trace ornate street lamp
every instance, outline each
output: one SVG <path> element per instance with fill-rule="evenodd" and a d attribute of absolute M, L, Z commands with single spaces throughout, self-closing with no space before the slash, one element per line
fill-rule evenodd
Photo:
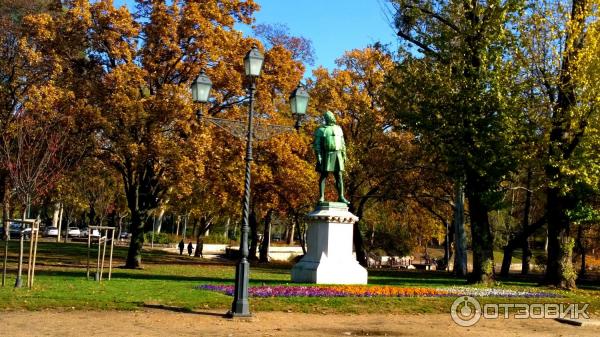
<path fill-rule="evenodd" d="M 254 45 L 244 58 L 245 72 L 249 80 L 248 88 L 249 104 L 248 125 L 246 137 L 245 178 L 243 205 L 242 213 L 243 221 L 241 231 L 240 249 L 241 257 L 236 269 L 236 274 L 234 294 L 231 311 L 227 315 L 234 317 L 247 317 L 251 316 L 249 309 L 248 293 L 249 271 L 248 253 L 249 255 L 248 243 L 250 203 L 251 174 L 252 150 L 253 126 L 254 102 L 254 94 L 256 87 L 255 83 L 257 78 L 260 74 L 264 57 Z"/>
<path fill-rule="evenodd" d="M 306 113 L 307 108 L 309 99 L 308 93 L 303 85 L 299 84 L 295 90 L 291 94 L 289 98 L 290 102 L 291 111 L 292 115 L 296 118 L 296 122 L 295 127 L 297 131 L 301 125 L 301 120 Z"/>
<path fill-rule="evenodd" d="M 212 85 L 211 81 L 206 74 L 202 71 L 199 75 L 194 81 L 191 86 L 192 96 L 194 103 L 207 103 Z M 198 117 L 202 118 L 202 109 L 200 109 L 198 113 Z"/>
<path fill-rule="evenodd" d="M 264 59 L 257 47 L 253 46 L 244 59 L 245 73 L 248 79 L 247 96 L 249 103 L 249 110 L 247 124 L 242 121 L 224 119 L 208 116 L 203 119 L 216 125 L 238 138 L 244 138 L 246 142 L 245 171 L 245 179 L 244 194 L 242 202 L 242 223 L 240 245 L 240 260 L 236 268 L 234 297 L 231 309 L 226 315 L 230 317 L 250 317 L 248 295 L 249 271 L 250 265 L 248 259 L 249 252 L 248 245 L 249 225 L 251 182 L 252 142 L 253 138 L 262 139 L 267 139 L 274 135 L 294 130 L 289 126 L 257 124 L 257 130 L 254 130 L 253 120 L 254 114 L 254 96 L 256 89 L 256 79 L 260 75 Z M 201 73 L 192 84 L 192 94 L 194 102 L 199 103 L 207 102 L 212 83 L 205 74 Z M 299 86 L 290 97 L 293 102 L 292 113 L 299 119 L 305 114 L 309 96 L 303 86 Z M 197 113 L 202 119 L 202 112 Z M 297 130 L 299 126 L 299 120 L 296 125 Z"/>
<path fill-rule="evenodd" d="M 247 53 L 244 59 L 245 71 L 246 76 L 253 78 L 258 77 L 260 74 L 264 60 L 264 56 L 260 52 L 256 46 L 253 46 L 251 50 Z"/>

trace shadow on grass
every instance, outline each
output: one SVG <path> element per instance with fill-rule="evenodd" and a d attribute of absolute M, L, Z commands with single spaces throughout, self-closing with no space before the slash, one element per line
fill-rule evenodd
<path fill-rule="evenodd" d="M 226 315 L 212 312 L 207 312 L 194 310 L 189 308 L 183 307 L 170 306 L 158 304 L 143 304 L 142 307 L 152 309 L 156 309 L 170 311 L 180 313 L 184 313 L 200 315 L 217 317 L 226 318 Z"/>
<path fill-rule="evenodd" d="M 530 274 L 524 275 L 517 273 L 511 273 L 507 276 L 502 277 L 498 276 L 497 280 L 501 282 L 505 285 L 514 286 L 536 287 L 541 286 L 547 286 L 543 283 L 544 279 L 544 274 L 537 272 L 531 272 Z M 577 278 L 576 284 L 579 289 L 588 290 L 600 290 L 600 284 L 598 281 L 598 275 L 588 275 L 585 279 Z"/>
<path fill-rule="evenodd" d="M 88 253 L 87 242 L 39 242 L 37 250 L 37 261 L 40 265 L 85 267 L 87 261 Z M 144 249 L 142 249 L 143 264 L 193 265 L 202 264 L 207 264 L 234 265 L 235 261 L 222 260 L 215 262 L 205 259 L 190 257 L 186 255 L 182 256 L 168 251 Z M 9 240 L 9 246 L 8 263 L 14 263 L 18 260 L 19 242 L 16 240 Z M 113 260 L 119 262 L 125 260 L 128 252 L 128 246 L 114 246 L 113 255 Z M 89 251 L 90 261 L 93 264 L 97 256 L 98 246 L 93 244 Z M 27 256 L 30 242 L 26 241 L 24 250 L 25 256 Z M 107 246 L 106 259 L 109 259 L 109 249 Z"/>
<path fill-rule="evenodd" d="M 369 270 L 369 285 L 382 285 L 411 286 L 417 285 L 422 286 L 442 286 L 465 285 L 466 280 L 454 277 L 451 273 L 440 271 L 427 271 L 405 270 Z"/>
<path fill-rule="evenodd" d="M 200 276 L 170 275 L 153 274 L 140 272 L 125 272 L 121 270 L 115 271 L 113 268 L 112 280 L 149 280 L 172 281 L 200 282 L 207 283 L 234 283 L 234 276 L 228 277 Z M 69 278 L 75 278 L 80 277 L 85 280 L 86 274 L 85 270 L 81 271 L 63 270 L 40 270 L 36 272 L 36 276 L 55 276 Z M 267 284 L 272 285 L 281 284 L 282 280 L 274 280 L 250 278 L 250 284 Z M 104 282 L 110 282 L 107 278 L 108 273 L 106 268 L 103 275 Z M 92 281 L 95 270 L 90 270 L 90 281 Z"/>
<path fill-rule="evenodd" d="M 77 271 L 86 267 L 88 251 L 87 243 L 81 242 L 60 243 L 52 242 L 40 242 L 38 246 L 37 262 L 41 268 L 36 270 L 37 275 L 59 275 L 75 277 L 85 277 L 85 271 Z M 405 270 L 389 269 L 371 269 L 369 273 L 369 285 L 426 286 L 460 286 L 468 284 L 464 279 L 455 277 L 450 273 L 442 271 Z M 212 260 L 183 256 L 168 251 L 143 249 L 143 265 L 164 265 L 173 266 L 177 265 L 194 267 L 203 266 L 220 266 L 233 268 L 237 264 L 237 260 L 225 259 Z M 234 276 L 224 277 L 174 275 L 157 274 L 153 271 L 121 269 L 116 266 L 113 270 L 113 277 L 126 279 L 171 280 L 230 283 Z M 543 275 L 539 273 L 532 273 L 528 275 L 521 275 L 517 273 L 512 273 L 506 277 L 497 276 L 497 280 L 503 285 L 510 286 L 536 287 L 540 285 Z M 283 275 L 289 274 L 293 264 L 289 262 L 281 262 L 263 264 L 252 261 L 252 272 Z M 600 291 L 600 273 L 590 271 L 586 279 L 578 280 L 577 284 L 580 289 Z M 118 265 L 123 263 L 126 257 L 128 246 L 114 246 L 114 264 Z M 9 264 L 14 264 L 17 259 L 19 241 L 12 239 L 9 243 Z M 273 280 L 261 275 L 260 279 L 250 278 L 252 284 L 279 284 L 289 282 L 285 280 Z M 97 254 L 97 246 L 90 249 L 90 263 L 93 271 Z M 71 271 L 55 271 L 53 267 L 75 269 Z M 28 252 L 28 242 L 26 242 L 25 252 L 26 256 Z"/>

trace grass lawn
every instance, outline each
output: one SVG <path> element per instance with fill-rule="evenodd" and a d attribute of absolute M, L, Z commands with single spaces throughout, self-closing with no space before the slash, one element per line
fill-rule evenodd
<path fill-rule="evenodd" d="M 214 309 L 226 311 L 231 305 L 232 297 L 217 292 L 195 289 L 200 284 L 234 284 L 235 264 L 216 264 L 207 260 L 172 254 L 157 250 L 143 252 L 144 270 L 113 269 L 112 280 L 108 281 L 105 267 L 105 281 L 99 283 L 85 278 L 87 253 L 86 246 L 80 243 L 60 243 L 40 242 L 34 288 L 30 290 L 26 288 L 18 289 L 13 288 L 15 278 L 17 242 L 10 242 L 9 271 L 6 287 L 0 289 L 0 310 L 26 309 L 30 310 L 49 309 L 108 309 L 131 310 L 145 307 L 162 306 L 172 306 L 184 311 Z M 324 298 L 310 297 L 250 298 L 252 310 L 262 311 L 275 310 L 279 311 L 345 313 L 371 312 L 394 313 L 447 313 L 455 297 L 428 298 L 418 297 L 390 298 L 378 297 L 368 298 L 346 297 Z M 536 278 L 512 278 L 500 281 L 497 287 L 519 290 L 547 291 L 560 294 L 562 298 L 526 299 L 484 298 L 482 303 L 495 302 L 549 302 L 590 303 L 589 312 L 598 313 L 600 306 L 600 290 L 597 283 L 572 292 L 564 292 L 536 286 Z M 456 279 L 444 272 L 373 270 L 369 272 L 369 285 L 387 285 L 409 287 L 432 287 L 467 286 L 464 280 Z M 289 270 L 292 265 L 252 265 L 250 279 L 251 285 L 279 285 L 288 283 L 290 278 Z M 115 247 L 115 266 L 123 265 L 127 247 Z"/>

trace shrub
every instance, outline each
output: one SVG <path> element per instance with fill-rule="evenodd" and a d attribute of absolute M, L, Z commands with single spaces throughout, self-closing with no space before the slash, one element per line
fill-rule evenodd
<path fill-rule="evenodd" d="M 212 234 L 203 237 L 203 242 L 207 244 L 228 244 L 230 243 L 230 239 L 222 234 L 220 233 L 216 233 L 218 234 Z"/>
<path fill-rule="evenodd" d="M 154 233 L 154 243 L 157 244 L 169 244 L 178 242 L 177 238 L 176 236 L 172 234 L 162 233 Z M 148 243 L 152 242 L 152 232 L 148 232 L 144 233 L 144 242 Z"/>

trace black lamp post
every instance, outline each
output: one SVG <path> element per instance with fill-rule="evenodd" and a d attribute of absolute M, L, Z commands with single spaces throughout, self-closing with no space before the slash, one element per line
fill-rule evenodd
<path fill-rule="evenodd" d="M 249 221 L 250 205 L 251 174 L 252 150 L 253 126 L 254 102 L 254 94 L 256 87 L 256 79 L 260 74 L 264 58 L 255 45 L 247 54 L 244 59 L 245 73 L 249 80 L 248 88 L 249 104 L 248 125 L 246 137 L 245 178 L 243 205 L 242 213 L 243 221 L 241 231 L 240 249 L 241 257 L 236 269 L 234 297 L 231 310 L 227 315 L 233 317 L 247 317 L 251 316 L 249 309 L 248 292 L 249 273 L 248 248 Z"/>
<path fill-rule="evenodd" d="M 291 94 L 289 98 L 290 102 L 291 111 L 292 115 L 296 118 L 295 129 L 298 130 L 301 125 L 301 120 L 304 116 L 306 112 L 308 104 L 309 98 L 308 93 L 303 85 L 299 84 L 295 90 Z"/>
<path fill-rule="evenodd" d="M 254 102 L 254 96 L 256 88 L 256 79 L 260 74 L 264 59 L 257 47 L 253 46 L 244 59 L 245 73 L 248 79 L 248 89 L 249 111 L 247 124 L 243 132 L 241 128 L 243 122 L 211 117 L 204 117 L 204 119 L 226 130 L 236 137 L 246 139 L 245 173 L 245 182 L 242 209 L 242 222 L 240 246 L 240 260 L 236 268 L 234 298 L 231 309 L 227 314 L 228 317 L 250 317 L 248 295 L 249 269 L 250 265 L 248 259 L 249 252 L 248 245 L 251 183 L 252 141 L 254 137 L 266 139 L 273 135 L 294 130 L 290 127 L 277 125 L 259 125 L 258 131 L 253 129 Z M 296 131 L 300 125 L 300 120 L 306 112 L 309 96 L 303 85 L 299 85 L 290 96 L 292 114 L 297 118 Z M 207 103 L 212 83 L 208 77 L 202 72 L 191 85 L 193 102 L 200 103 Z M 197 115 L 202 118 L 201 109 Z"/>

